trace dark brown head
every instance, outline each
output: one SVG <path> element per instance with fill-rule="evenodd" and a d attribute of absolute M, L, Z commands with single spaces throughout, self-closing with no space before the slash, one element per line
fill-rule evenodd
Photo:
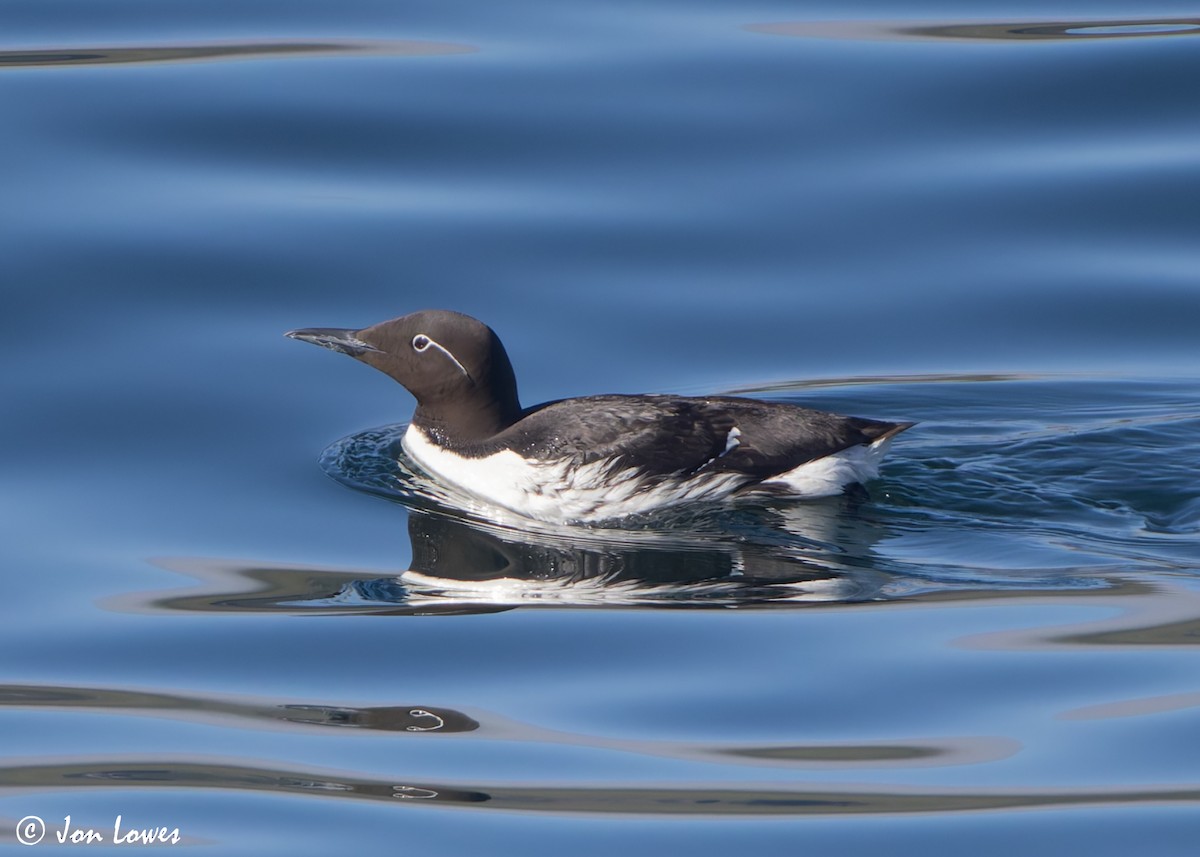
<path fill-rule="evenodd" d="M 489 327 L 470 317 L 453 311 L 433 310 L 418 312 L 361 329 L 313 328 L 290 331 L 287 336 L 347 354 L 385 373 L 404 386 L 418 400 L 413 422 L 439 435 L 438 440 L 448 446 L 473 443 L 497 433 L 518 419 L 521 411 L 512 367 L 501 341 Z"/>

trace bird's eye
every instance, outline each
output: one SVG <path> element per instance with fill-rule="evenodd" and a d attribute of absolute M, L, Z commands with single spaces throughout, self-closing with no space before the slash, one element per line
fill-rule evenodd
<path fill-rule="evenodd" d="M 418 334 L 412 338 L 412 346 L 415 351 L 419 352 L 423 352 L 429 347 L 431 340 L 425 334 Z"/>

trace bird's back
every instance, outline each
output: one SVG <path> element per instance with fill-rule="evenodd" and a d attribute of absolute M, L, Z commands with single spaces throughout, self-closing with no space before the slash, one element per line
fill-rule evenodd
<path fill-rule="evenodd" d="M 495 438 L 495 442 L 528 457 L 545 461 L 570 460 L 580 464 L 612 460 L 647 475 L 713 472 L 744 474 L 748 480 L 761 480 L 851 447 L 871 444 L 912 425 L 841 416 L 787 404 L 732 397 L 700 397 L 606 395 L 563 400 L 530 409 L 522 419 Z"/>

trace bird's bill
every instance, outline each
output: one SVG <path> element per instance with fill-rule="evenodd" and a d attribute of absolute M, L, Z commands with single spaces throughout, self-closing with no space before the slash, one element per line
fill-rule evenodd
<path fill-rule="evenodd" d="M 355 329 L 327 328 L 306 328 L 289 331 L 285 335 L 290 338 L 306 342 L 341 353 L 356 357 L 368 352 L 377 352 L 381 350 L 358 338 L 359 331 Z"/>

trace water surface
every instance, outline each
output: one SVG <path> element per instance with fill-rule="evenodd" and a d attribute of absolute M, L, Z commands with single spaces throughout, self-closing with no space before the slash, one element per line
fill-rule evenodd
<path fill-rule="evenodd" d="M 331 851 L 458 853 L 918 853 L 1192 854 L 1200 826 L 1196 648 L 1200 635 L 1200 397 L 1196 95 L 1195 9 L 1111 2 L 962 10 L 945 4 L 739 5 L 664 0 L 640 7 L 459 4 L 16 2 L 3 11 L 0 247 L 7 297 L 0 509 L 6 595 L 0 637 L 0 842 L 11 843 L 27 815 L 61 828 L 168 827 L 201 850 L 289 854 Z M 601 392 L 736 392 L 878 418 L 916 420 L 866 491 L 810 503 L 693 510 L 620 528 L 557 529 L 446 510 L 390 453 L 412 401 L 381 374 L 281 337 L 296 326 L 361 326 L 427 306 L 478 315 L 505 338 L 526 402 Z"/>

